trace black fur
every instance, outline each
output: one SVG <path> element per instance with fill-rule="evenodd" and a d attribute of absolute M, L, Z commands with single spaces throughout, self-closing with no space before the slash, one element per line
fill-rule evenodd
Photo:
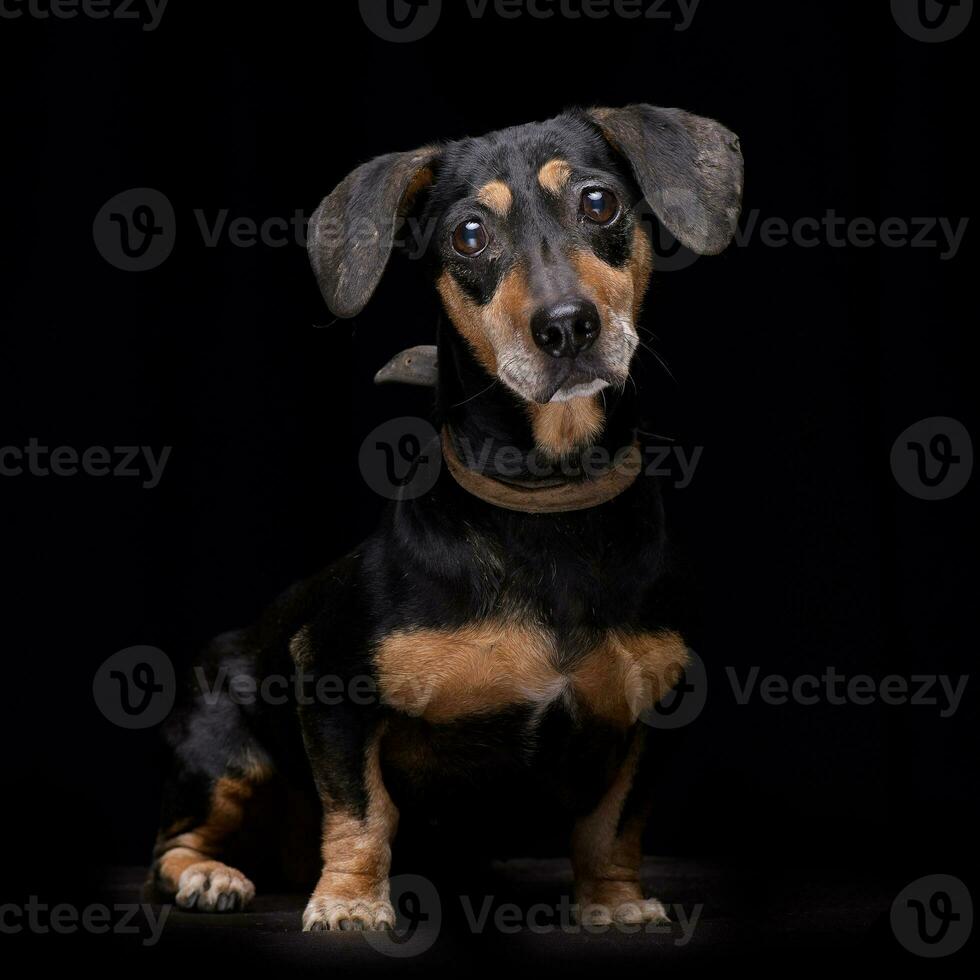
<path fill-rule="evenodd" d="M 394 631 L 418 627 L 449 629 L 513 608 L 562 637 L 560 668 L 571 666 L 609 629 L 659 630 L 672 625 L 668 556 L 660 495 L 653 479 L 640 478 L 627 492 L 600 507 L 573 513 L 533 516 L 497 508 L 463 491 L 444 469 L 430 493 L 391 505 L 380 526 L 356 551 L 280 598 L 254 627 L 219 638 L 207 654 L 208 674 L 215 676 L 222 665 L 255 678 L 307 671 L 306 687 L 325 677 L 380 683 L 373 658 L 376 645 Z M 588 250 L 615 269 L 631 258 L 635 207 L 644 195 L 681 238 L 712 249 L 728 231 L 707 225 L 728 220 L 728 206 L 742 178 L 729 175 L 725 192 L 713 169 L 708 203 L 697 214 L 678 217 L 650 183 L 662 165 L 672 174 L 699 169 L 696 140 L 707 124 L 675 111 L 641 107 L 598 116 L 579 112 L 426 151 L 389 155 L 356 170 L 319 208 L 310 252 L 328 303 L 337 315 L 353 315 L 366 303 L 383 270 L 394 236 L 383 230 L 375 248 L 354 246 L 350 225 L 361 217 L 380 227 L 415 204 L 423 222 L 435 222 L 432 271 L 448 269 L 476 304 L 488 304 L 508 270 L 519 260 L 561 277 L 573 275 L 559 253 L 569 246 Z M 527 738 L 530 707 L 515 706 L 499 713 L 438 726 L 391 711 L 379 696 L 328 704 L 291 694 L 284 704 L 234 705 L 226 690 L 214 705 L 192 688 L 169 730 L 175 759 L 163 824 L 204 817 L 215 781 L 234 770 L 245 748 L 274 767 L 277 780 L 314 800 L 323 795 L 358 814 L 365 812 L 364 750 L 383 719 L 393 736 L 427 743 L 439 764 L 436 770 L 385 769 L 384 778 L 394 800 L 404 811 L 453 822 L 463 811 L 471 838 L 476 826 L 514 829 L 515 819 L 525 831 L 538 816 L 552 827 L 594 807 L 627 748 L 628 733 L 553 703 Z M 535 442 L 524 403 L 490 376 L 458 332 L 447 322 L 440 327 L 437 420 L 463 436 L 532 451 Z M 570 162 L 573 173 L 567 202 L 538 194 L 539 205 L 504 220 L 484 209 L 478 212 L 494 232 L 486 255 L 470 261 L 452 251 L 451 228 L 474 213 L 473 191 L 495 177 L 528 194 L 540 167 L 557 156 Z M 573 203 L 584 178 L 614 189 L 627 212 L 615 229 L 597 229 L 578 217 Z M 635 425 L 633 398 L 624 391 L 605 393 L 606 421 L 600 443 L 612 450 L 631 443 Z M 290 642 L 304 628 L 307 660 L 295 665 L 290 655 Z M 431 185 L 413 201 L 408 196 L 423 169 L 430 168 Z M 634 138 L 651 111 L 653 131 Z M 706 179 L 698 171 L 688 181 L 695 188 Z M 725 137 L 725 160 L 737 154 Z M 339 223 L 328 240 L 327 221 Z M 666 143 L 656 135 L 670 127 Z"/>

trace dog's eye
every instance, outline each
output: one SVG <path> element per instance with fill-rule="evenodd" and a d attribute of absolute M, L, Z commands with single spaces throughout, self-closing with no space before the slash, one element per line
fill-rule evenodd
<path fill-rule="evenodd" d="M 474 257 L 482 252 L 487 246 L 489 242 L 489 236 L 483 224 L 476 220 L 469 220 L 458 225 L 454 231 L 452 241 L 454 249 L 461 254 L 467 257 Z"/>
<path fill-rule="evenodd" d="M 581 210 L 583 215 L 593 222 L 600 224 L 608 224 L 619 214 L 619 203 L 613 191 L 601 188 L 588 188 L 583 192 L 581 200 Z"/>

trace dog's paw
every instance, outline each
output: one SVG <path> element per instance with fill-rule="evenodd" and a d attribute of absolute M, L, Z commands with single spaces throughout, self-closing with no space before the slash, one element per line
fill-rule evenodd
<path fill-rule="evenodd" d="M 395 920 L 394 910 L 390 902 L 365 899 L 348 899 L 330 895 L 314 895 L 310 900 L 303 914 L 303 931 L 314 932 L 344 930 L 381 930 L 393 928 Z"/>
<path fill-rule="evenodd" d="M 244 909 L 255 896 L 255 887 L 240 871 L 216 861 L 202 861 L 190 865 L 180 875 L 175 901 L 180 908 L 211 912 L 223 912 Z"/>
<path fill-rule="evenodd" d="M 663 904 L 657 899 L 644 899 L 640 898 L 611 905 L 594 903 L 581 905 L 580 910 L 580 919 L 582 923 L 590 926 L 629 925 L 639 925 L 649 923 L 669 923 L 669 917 Z"/>

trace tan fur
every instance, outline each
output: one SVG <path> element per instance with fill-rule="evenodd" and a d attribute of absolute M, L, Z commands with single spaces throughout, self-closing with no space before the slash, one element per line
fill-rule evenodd
<path fill-rule="evenodd" d="M 477 201 L 499 216 L 506 217 L 509 213 L 513 204 L 513 195 L 511 189 L 502 180 L 492 180 L 481 187 L 477 194 Z"/>
<path fill-rule="evenodd" d="M 462 717 L 494 711 L 508 705 L 550 698 L 562 682 L 555 666 L 555 650 L 552 640 L 542 631 L 530 627 L 482 621 L 452 631 L 421 629 L 396 632 L 385 639 L 378 647 L 376 661 L 386 704 L 431 722 L 447 722 Z"/>
<path fill-rule="evenodd" d="M 322 828 L 322 872 L 310 902 L 310 906 L 348 905 L 353 902 L 382 903 L 388 900 L 388 875 L 391 857 L 390 843 L 397 829 L 398 813 L 382 781 L 379 753 L 380 732 L 367 745 L 364 771 L 367 805 L 364 814 L 354 813 L 334 806 L 329 798 L 324 799 L 324 814 Z"/>
<path fill-rule="evenodd" d="M 448 314 L 456 327 L 467 342 L 482 365 L 492 374 L 496 374 L 498 367 L 497 350 L 503 350 L 516 340 L 516 335 L 530 323 L 531 304 L 525 272 L 517 266 L 505 276 L 491 302 L 484 307 L 480 307 L 467 296 L 449 272 L 445 271 L 440 275 L 437 286 Z"/>
<path fill-rule="evenodd" d="M 582 918 L 593 923 L 667 921 L 666 909 L 657 899 L 644 899 L 641 886 L 642 836 L 650 812 L 649 802 L 633 810 L 624 821 L 623 811 L 632 786 L 646 733 L 642 725 L 636 726 L 627 755 L 596 808 L 575 823 L 571 843 L 576 897 Z M 680 671 L 689 661 L 687 650 L 676 633 L 647 634 L 612 631 L 606 636 L 606 649 L 593 660 L 590 671 L 577 673 L 579 684 L 591 688 L 591 696 L 600 716 L 619 716 L 625 724 L 647 706 L 660 700 L 679 678 Z M 618 675 L 619 683 L 610 683 L 609 675 Z"/>
<path fill-rule="evenodd" d="M 176 892 L 182 874 L 193 865 L 209 860 L 224 852 L 230 840 L 236 836 L 244 824 L 246 807 L 254 795 L 257 784 L 269 776 L 269 771 L 257 764 L 247 779 L 227 776 L 218 779 L 213 790 L 208 815 L 204 823 L 188 830 L 187 820 L 162 833 L 155 847 L 156 871 L 161 883 L 167 890 Z"/>
<path fill-rule="evenodd" d="M 186 834 L 186 839 L 194 846 L 173 846 L 168 850 L 157 860 L 155 869 L 161 883 L 168 892 L 174 893 L 178 890 L 180 878 L 184 871 L 193 865 L 208 860 L 200 850 L 200 842 L 198 838 Z"/>
<path fill-rule="evenodd" d="M 504 277 L 490 303 L 481 308 L 467 296 L 447 269 L 438 278 L 437 286 L 449 316 L 485 367 L 492 372 L 496 372 L 497 352 L 516 340 L 518 335 L 527 333 L 533 306 L 525 273 L 518 265 Z M 639 314 L 652 269 L 650 242 L 645 234 L 639 227 L 634 234 L 633 252 L 628 263 L 620 269 L 609 266 L 592 253 L 580 251 L 573 254 L 572 259 L 582 281 L 606 313 L 629 314 L 635 319 Z"/>
<path fill-rule="evenodd" d="M 558 459 L 577 449 L 593 444 L 602 430 L 605 420 L 599 397 L 596 395 L 578 398 L 574 398 L 564 402 L 539 403 L 527 403 L 536 445 L 547 453 L 551 458 Z"/>
<path fill-rule="evenodd" d="M 644 298 L 648 289 L 653 268 L 653 261 L 650 240 L 646 232 L 638 226 L 634 232 L 632 253 L 628 264 L 633 282 L 633 312 L 634 322 L 639 319 Z"/>
<path fill-rule="evenodd" d="M 491 301 L 483 307 L 472 301 L 447 269 L 442 272 L 436 284 L 448 316 L 484 368 L 519 393 L 531 405 L 538 388 L 535 345 L 530 335 L 530 322 L 535 305 L 524 268 L 519 263 L 505 275 Z M 612 268 L 590 252 L 580 251 L 570 256 L 584 290 L 600 311 L 604 328 L 596 344 L 597 352 L 609 354 L 617 365 L 617 382 L 625 383 L 628 363 L 637 342 L 635 327 L 652 268 L 650 243 L 643 229 L 636 228 L 630 261 L 621 269 Z M 568 409 L 548 405 L 542 413 L 530 408 L 541 434 L 540 446 L 557 457 L 575 446 L 585 446 L 601 431 L 602 421 L 598 402 L 586 399 Z"/>
<path fill-rule="evenodd" d="M 376 649 L 376 665 L 385 702 L 400 711 L 439 724 L 524 704 L 544 706 L 560 697 L 617 726 L 630 726 L 642 711 L 653 706 L 675 682 L 687 658 L 685 646 L 676 634 L 665 632 L 656 634 L 610 631 L 602 635 L 594 646 L 565 669 L 560 668 L 557 640 L 550 632 L 533 625 L 485 620 L 452 630 L 417 629 L 392 633 Z"/>
<path fill-rule="evenodd" d="M 576 251 L 571 258 L 582 281 L 592 294 L 598 305 L 608 313 L 632 316 L 634 322 L 638 319 L 652 270 L 652 253 L 649 240 L 645 232 L 639 226 L 634 233 L 632 254 L 625 267 L 615 268 L 604 262 L 590 251 Z"/>
<path fill-rule="evenodd" d="M 676 683 L 689 658 L 686 646 L 680 636 L 668 631 L 653 633 L 609 630 L 574 673 L 575 691 L 595 715 L 622 726 L 634 723 L 641 713 L 657 704 Z"/>
<path fill-rule="evenodd" d="M 554 158 L 539 169 L 537 177 L 540 186 L 549 193 L 555 196 L 561 196 L 572 176 L 571 166 L 564 159 Z"/>
<path fill-rule="evenodd" d="M 639 872 L 642 859 L 642 833 L 646 819 L 646 813 L 636 813 L 619 828 L 622 812 L 633 781 L 644 737 L 644 729 L 638 728 L 634 734 L 627 756 L 597 807 L 589 814 L 577 821 L 572 834 L 572 860 L 577 900 L 581 906 L 597 905 L 615 909 L 625 904 L 642 901 Z"/>
<path fill-rule="evenodd" d="M 320 878 L 309 904 L 303 925 L 309 928 L 314 920 L 337 924 L 341 918 L 352 918 L 355 903 L 383 903 L 387 901 L 387 877 L 390 860 L 390 841 L 396 829 L 398 814 L 382 782 L 378 750 L 381 732 L 367 746 L 364 773 L 368 802 L 365 814 L 356 814 L 337 808 L 329 798 L 322 799 L 323 807 L 321 857 L 323 864 Z M 310 670 L 313 662 L 308 626 L 304 626 L 291 639 L 289 647 L 293 661 L 301 669 Z M 377 910 L 372 906 L 371 914 L 365 913 L 365 918 L 373 918 Z"/>
<path fill-rule="evenodd" d="M 433 182 L 434 172 L 431 166 L 424 166 L 416 172 L 405 191 L 401 202 L 400 213 L 405 214 L 410 210 L 419 192 Z M 414 160 L 422 160 L 436 149 L 430 145 L 419 150 Z"/>
<path fill-rule="evenodd" d="M 632 311 L 635 297 L 633 278 L 629 264 L 622 268 L 616 268 L 603 261 L 590 250 L 578 250 L 572 256 L 572 261 L 579 275 L 580 280 L 598 301 L 600 306 L 613 311 L 621 313 Z"/>

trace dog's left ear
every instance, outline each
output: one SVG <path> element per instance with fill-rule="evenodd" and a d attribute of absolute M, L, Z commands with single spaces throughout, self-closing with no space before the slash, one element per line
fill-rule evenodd
<path fill-rule="evenodd" d="M 441 152 L 439 147 L 431 146 L 412 151 L 381 156 L 355 169 L 322 201 L 310 220 L 307 249 L 320 289 L 331 312 L 340 318 L 353 317 L 363 309 L 378 285 L 391 253 L 397 229 L 419 191 L 432 182 L 434 162 Z"/>
<path fill-rule="evenodd" d="M 743 181 L 743 161 L 737 136 L 718 122 L 674 108 L 662 108 L 641 104 L 618 109 L 596 108 L 587 113 L 614 149 L 628 161 L 638 184 L 650 206 L 664 225 L 680 242 L 699 254 L 715 254 L 726 248 L 734 233 L 740 212 Z"/>

